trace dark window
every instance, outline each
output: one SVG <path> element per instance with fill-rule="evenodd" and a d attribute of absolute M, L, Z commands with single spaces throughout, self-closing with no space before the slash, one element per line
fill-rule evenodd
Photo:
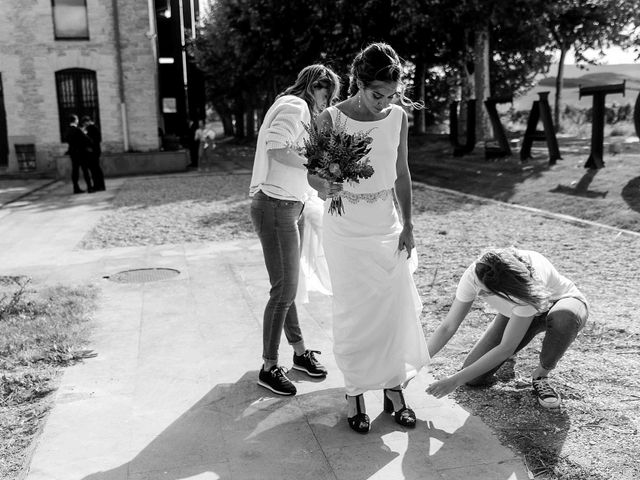
<path fill-rule="evenodd" d="M 54 29 L 55 39 L 89 39 L 89 33 L 87 11 L 86 0 L 52 0 L 52 6 Z"/>
<path fill-rule="evenodd" d="M 85 115 L 90 116 L 94 121 L 96 125 L 100 129 L 99 107 L 96 74 L 94 71 L 82 69 L 68 69 L 55 72 L 58 103 L 58 107 L 61 139 L 64 141 L 64 133 L 68 125 L 68 119 L 69 115 L 74 114 L 80 118 Z"/>

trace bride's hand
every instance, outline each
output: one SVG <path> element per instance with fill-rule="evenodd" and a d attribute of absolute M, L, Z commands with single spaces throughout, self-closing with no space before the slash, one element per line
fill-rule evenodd
<path fill-rule="evenodd" d="M 338 183 L 330 181 L 327 181 L 327 190 L 326 197 L 331 198 L 335 195 L 341 191 L 342 191 L 343 187 L 342 183 Z"/>
<path fill-rule="evenodd" d="M 413 226 L 409 223 L 405 223 L 399 237 L 398 250 L 401 251 L 406 249 L 407 253 L 407 258 L 410 258 L 412 249 L 415 247 L 415 243 L 413 235 Z"/>

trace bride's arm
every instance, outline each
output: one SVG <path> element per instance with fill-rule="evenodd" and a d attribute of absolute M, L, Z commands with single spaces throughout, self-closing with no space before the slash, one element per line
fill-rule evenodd
<path fill-rule="evenodd" d="M 408 163 L 408 124 L 407 115 L 403 109 L 402 116 L 402 124 L 400 134 L 400 139 L 396 164 L 396 174 L 395 189 L 403 220 L 403 229 L 400 235 L 398 247 L 399 250 L 406 249 L 408 257 L 415 245 L 413 235 L 412 212 L 412 195 L 411 178 Z"/>

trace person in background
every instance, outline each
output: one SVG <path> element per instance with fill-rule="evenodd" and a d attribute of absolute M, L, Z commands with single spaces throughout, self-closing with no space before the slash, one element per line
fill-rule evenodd
<path fill-rule="evenodd" d="M 81 120 L 81 128 L 90 139 L 92 143 L 92 152 L 87 156 L 89 169 L 92 177 L 94 191 L 103 191 L 106 189 L 103 172 L 101 166 L 101 143 L 102 139 L 100 131 L 93 120 L 90 116 L 83 116 Z"/>
<path fill-rule="evenodd" d="M 206 167 L 211 165 L 214 161 L 213 151 L 216 147 L 215 141 L 216 135 L 213 121 L 207 120 L 209 121 L 202 121 L 199 129 L 197 133 L 200 140 L 199 143 L 199 159 L 200 165 Z"/>
<path fill-rule="evenodd" d="M 191 120 L 189 126 L 188 132 L 189 138 L 189 142 L 190 162 L 189 167 L 193 168 L 197 168 L 199 164 L 200 145 L 202 140 L 202 134 L 204 123 L 202 120 Z"/>
<path fill-rule="evenodd" d="M 291 146 L 301 143 L 306 133 L 302 124 L 309 124 L 316 115 L 335 100 L 340 88 L 339 78 L 331 69 L 322 65 L 310 65 L 301 70 L 294 83 L 278 96 L 267 112 L 259 131 L 250 187 L 252 223 L 260 240 L 271 286 L 269 297 L 263 316 L 263 361 L 258 378 L 258 384 L 280 395 L 296 395 L 296 388 L 287 376 L 287 370 L 279 364 L 278 350 L 283 329 L 289 343 L 293 348 L 293 368 L 318 379 L 326 376 L 327 370 L 316 358 L 317 351 L 307 349 L 300 327 L 295 300 L 299 279 L 301 238 L 304 228 L 302 212 L 306 200 L 315 193 L 308 184 L 304 158 Z"/>
<path fill-rule="evenodd" d="M 79 126 L 79 120 L 77 115 L 71 114 L 68 119 L 69 125 L 65 133 L 64 138 L 69 147 L 68 152 L 71 159 L 72 169 L 71 176 L 72 174 L 73 192 L 75 194 L 86 192 L 79 187 L 79 173 L 81 169 L 86 184 L 87 192 L 91 193 L 94 191 L 88 166 L 90 161 L 89 157 L 93 152 L 93 147 L 91 139 L 83 132 Z"/>
<path fill-rule="evenodd" d="M 562 397 L 549 383 L 548 376 L 563 356 L 587 321 L 588 313 L 588 303 L 585 297 L 572 281 L 560 274 L 548 259 L 538 252 L 513 248 L 491 248 L 483 254 L 466 269 L 458 284 L 455 298 L 445 318 L 428 340 L 429 353 L 433 357 L 445 346 L 455 333 L 468 313 L 475 299 L 479 297 L 498 311 L 493 321 L 466 357 L 461 370 L 450 376 L 433 383 L 425 390 L 439 399 L 462 385 L 484 385 L 491 382 L 494 374 L 507 359 L 530 343 L 537 334 L 544 332 L 538 367 L 532 372 L 532 387 L 541 406 L 548 408 L 560 407 Z"/>

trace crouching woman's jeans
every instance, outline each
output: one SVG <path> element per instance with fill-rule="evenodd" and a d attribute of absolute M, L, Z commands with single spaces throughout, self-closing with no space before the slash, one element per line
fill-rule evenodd
<path fill-rule="evenodd" d="M 259 191 L 253 197 L 251 207 L 251 217 L 254 228 L 260 239 L 271 286 L 269 299 L 264 312 L 263 325 L 263 360 L 278 361 L 278 349 L 283 329 L 289 343 L 294 346 L 304 342 L 299 324 L 295 302 L 299 278 L 300 248 L 304 225 L 302 213 L 304 206 L 303 202 L 282 200 L 270 197 Z"/>
<path fill-rule="evenodd" d="M 540 366 L 546 370 L 551 370 L 555 368 L 558 362 L 575 339 L 578 333 L 586 324 L 588 313 L 586 305 L 579 299 L 570 297 L 558 300 L 549 311 L 534 317 L 531 324 L 514 353 L 519 351 L 531 342 L 534 337 L 541 332 L 545 332 L 540 355 Z M 473 363 L 500 343 L 509 318 L 501 314 L 497 314 L 490 325 L 468 355 L 463 364 L 463 368 Z M 492 375 L 501 367 L 501 364 L 488 372 L 468 382 L 467 385 L 480 385 L 490 382 Z"/>

